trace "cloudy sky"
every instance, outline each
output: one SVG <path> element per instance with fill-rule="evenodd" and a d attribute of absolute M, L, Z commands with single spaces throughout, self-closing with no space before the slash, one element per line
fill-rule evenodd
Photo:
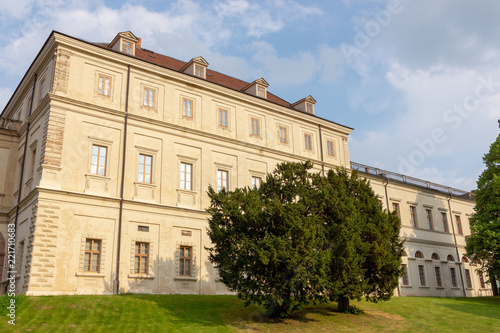
<path fill-rule="evenodd" d="M 500 116 L 500 2 L 493 0 L 390 1 L 374 0 L 267 0 L 220 0 L 132 1 L 17 0 L 0 2 L 0 29 L 0 110 L 4 106 L 52 29 L 93 42 L 110 42 L 117 32 L 129 30 L 142 39 L 142 47 L 183 60 L 202 55 L 209 63 L 211 69 L 249 81 L 264 77 L 270 84 L 269 90 L 292 103 L 311 94 L 318 102 L 315 108 L 318 116 L 355 128 L 349 140 L 352 161 L 410 175 L 465 190 L 475 189 L 477 176 L 483 171 L 482 157 L 500 132 L 497 121 Z"/>

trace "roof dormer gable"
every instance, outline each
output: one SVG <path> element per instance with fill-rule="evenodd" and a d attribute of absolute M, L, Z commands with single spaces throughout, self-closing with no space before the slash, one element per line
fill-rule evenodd
<path fill-rule="evenodd" d="M 125 31 L 127 32 L 122 32 L 118 33 L 114 40 L 107 46 L 112 49 L 126 54 L 135 55 L 135 47 L 141 47 L 141 39 L 137 37 L 130 31 Z"/>
<path fill-rule="evenodd" d="M 267 88 L 269 85 L 265 79 L 261 78 L 254 81 L 243 88 L 242 91 L 252 95 L 266 99 L 267 99 Z"/>
<path fill-rule="evenodd" d="M 306 97 L 292 104 L 291 103 L 291 107 L 297 110 L 314 115 L 315 114 L 314 109 L 314 104 L 316 104 L 316 100 L 311 96 L 310 95 Z"/>
<path fill-rule="evenodd" d="M 196 76 L 201 78 L 206 79 L 206 70 L 209 64 L 203 57 L 200 56 L 192 59 L 181 68 L 180 71 L 188 74 Z"/>

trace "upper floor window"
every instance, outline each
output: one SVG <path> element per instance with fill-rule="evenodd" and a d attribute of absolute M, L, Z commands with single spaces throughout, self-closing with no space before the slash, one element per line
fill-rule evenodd
<path fill-rule="evenodd" d="M 415 255 L 415 259 L 416 258 L 424 259 L 424 256 L 421 251 L 416 251 Z"/>
<path fill-rule="evenodd" d="M 443 227 L 443 231 L 448 233 L 449 231 L 447 220 L 447 214 L 445 212 L 441 212 L 442 218 Z"/>
<path fill-rule="evenodd" d="M 149 243 L 140 242 L 136 242 L 135 247 L 135 259 L 134 272 L 137 274 L 148 274 L 149 249 Z"/>
<path fill-rule="evenodd" d="M 138 182 L 149 183 L 149 185 L 152 181 L 152 156 L 141 154 L 139 154 L 139 162 L 138 177 Z"/>
<path fill-rule="evenodd" d="M 433 253 L 431 256 L 431 259 L 436 260 L 440 260 L 440 258 L 438 254 L 437 253 Z"/>
<path fill-rule="evenodd" d="M 461 220 L 459 215 L 456 215 L 455 218 L 456 218 L 457 230 L 458 234 L 463 235 L 463 231 L 461 223 Z"/>
<path fill-rule="evenodd" d="M 280 143 L 284 143 L 284 144 L 288 143 L 287 127 L 279 126 L 279 137 Z"/>
<path fill-rule="evenodd" d="M 43 79 L 40 84 L 39 99 L 40 100 L 42 99 L 44 95 L 44 91 L 45 79 Z"/>
<path fill-rule="evenodd" d="M 309 103 L 306 103 L 306 112 L 312 114 L 313 114 L 313 104 Z"/>
<path fill-rule="evenodd" d="M 416 212 L 416 207 L 414 206 L 410 206 L 410 221 L 412 226 L 414 227 L 418 227 L 418 224 Z"/>
<path fill-rule="evenodd" d="M 265 98 L 265 88 L 261 86 L 257 86 L 257 96 L 260 97 Z"/>
<path fill-rule="evenodd" d="M 110 96 L 111 78 L 111 77 L 101 74 L 99 74 L 98 89 L 98 94 L 101 95 L 109 97 Z"/>
<path fill-rule="evenodd" d="M 192 247 L 190 246 L 180 246 L 179 267 L 179 275 L 184 276 L 191 276 L 192 266 Z"/>
<path fill-rule="evenodd" d="M 428 226 L 429 230 L 433 230 L 433 224 L 432 215 L 432 211 L 430 209 L 426 209 L 426 216 L 428 224 Z"/>
<path fill-rule="evenodd" d="M 252 188 L 254 188 L 259 189 L 261 185 L 262 179 L 263 178 L 252 176 Z"/>
<path fill-rule="evenodd" d="M 453 256 L 452 255 L 448 255 L 447 257 L 447 261 L 453 261 L 451 262 L 455 261 Z"/>
<path fill-rule="evenodd" d="M 252 136 L 260 136 L 260 120 L 256 118 L 251 118 L 251 132 Z"/>
<path fill-rule="evenodd" d="M 217 187 L 218 191 L 221 191 L 223 189 L 227 190 L 228 188 L 228 171 L 224 170 L 217 170 Z"/>
<path fill-rule="evenodd" d="M 450 268 L 450 272 L 452 283 L 452 287 L 456 288 L 458 285 L 457 281 L 456 272 L 455 268 Z"/>
<path fill-rule="evenodd" d="M 393 211 L 395 211 L 397 214 L 398 218 L 400 218 L 400 210 L 399 203 L 394 203 L 394 202 L 392 203 Z"/>
<path fill-rule="evenodd" d="M 150 88 L 145 87 L 144 90 L 143 102 L 143 106 L 154 108 L 155 106 L 155 98 L 156 98 L 155 94 L 155 90 Z"/>
<path fill-rule="evenodd" d="M 180 167 L 180 188 L 183 189 L 188 190 L 192 190 L 192 164 L 181 162 Z"/>
<path fill-rule="evenodd" d="M 334 145 L 333 141 L 329 140 L 327 142 L 327 152 L 329 156 L 333 157 L 335 156 Z"/>
<path fill-rule="evenodd" d="M 129 54 L 133 54 L 133 44 L 129 42 L 125 41 L 122 41 L 122 52 L 125 53 Z"/>
<path fill-rule="evenodd" d="M 463 270 L 465 271 L 466 282 L 467 288 L 472 289 L 472 284 L 470 270 L 468 269 Z"/>
<path fill-rule="evenodd" d="M 224 109 L 219 109 L 218 112 L 218 123 L 220 127 L 228 128 L 228 110 Z"/>
<path fill-rule="evenodd" d="M 436 283 L 437 287 L 442 287 L 442 281 L 441 276 L 440 267 L 436 266 L 435 269 Z"/>
<path fill-rule="evenodd" d="M 193 100 L 185 98 L 183 98 L 182 101 L 182 116 L 188 118 L 192 118 L 193 116 L 193 104 L 194 104 Z"/>
<path fill-rule="evenodd" d="M 99 175 L 104 176 L 106 175 L 107 151 L 107 147 L 93 144 L 92 148 L 91 169 L 91 174 Z"/>
<path fill-rule="evenodd" d="M 426 286 L 426 283 L 425 270 L 423 265 L 418 265 L 419 274 L 420 284 L 422 286 Z"/>
<path fill-rule="evenodd" d="M 36 167 L 36 153 L 37 151 L 35 146 L 34 149 L 32 151 L 32 157 L 31 164 L 30 177 L 33 178 L 34 176 L 35 171 Z"/>
<path fill-rule="evenodd" d="M 205 71 L 204 67 L 197 65 L 195 65 L 195 76 L 197 76 L 201 78 L 204 78 L 204 69 Z"/>
<path fill-rule="evenodd" d="M 305 145 L 305 149 L 308 150 L 312 150 L 312 143 L 311 136 L 310 134 L 306 134 L 304 135 Z"/>
<path fill-rule="evenodd" d="M 101 240 L 91 239 L 86 239 L 85 251 L 84 262 L 84 271 L 88 272 L 92 272 L 99 273 L 100 271 L 101 244 Z"/>

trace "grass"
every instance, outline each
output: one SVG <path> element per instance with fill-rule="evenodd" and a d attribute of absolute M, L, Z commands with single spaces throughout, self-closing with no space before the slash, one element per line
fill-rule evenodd
<path fill-rule="evenodd" d="M 234 296 L 148 295 L 117 295 L 113 296 L 83 296 L 25 297 L 16 311 L 16 326 L 8 325 L 5 310 L 1 309 L 0 332 L 34 331 L 39 332 L 218 332 L 330 332 L 334 331 L 347 332 L 351 331 L 362 332 L 392 331 L 397 332 L 496 332 L 500 331 L 500 297 L 476 298 L 418 298 L 414 297 L 394 298 L 390 301 L 376 304 L 365 302 L 350 302 L 366 312 L 361 315 L 344 314 L 335 312 L 337 304 L 333 303 L 310 306 L 286 320 L 273 320 L 263 317 L 261 308 L 254 306 L 244 307 L 242 302 Z"/>

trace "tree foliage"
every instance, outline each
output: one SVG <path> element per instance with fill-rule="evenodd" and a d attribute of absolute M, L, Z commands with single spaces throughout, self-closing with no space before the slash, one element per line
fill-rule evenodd
<path fill-rule="evenodd" d="M 270 316 L 284 317 L 310 303 L 338 300 L 342 308 L 348 306 L 348 299 L 359 299 L 364 296 L 373 301 L 389 299 L 396 287 L 400 271 L 402 244 L 398 237 L 400 222 L 396 216 L 384 213 L 367 180 L 358 179 L 356 171 L 351 174 L 344 169 L 336 172 L 330 170 L 326 178 L 308 171 L 313 167 L 311 162 L 299 163 L 281 163 L 258 189 L 245 188 L 217 192 L 210 188 L 208 193 L 211 200 L 208 234 L 213 245 L 208 248 L 210 261 L 218 268 L 221 281 L 247 303 L 256 303 L 265 307 Z"/>
<path fill-rule="evenodd" d="M 480 176 L 477 182 L 477 190 L 475 194 L 475 199 L 476 203 L 475 210 L 470 222 L 471 230 L 471 235 L 467 243 L 467 255 L 473 259 L 482 259 L 484 265 L 479 269 L 484 272 L 488 272 L 491 279 L 493 276 L 500 277 L 500 134 L 490 148 L 489 152 L 485 154 L 483 158 L 486 168 Z"/>

